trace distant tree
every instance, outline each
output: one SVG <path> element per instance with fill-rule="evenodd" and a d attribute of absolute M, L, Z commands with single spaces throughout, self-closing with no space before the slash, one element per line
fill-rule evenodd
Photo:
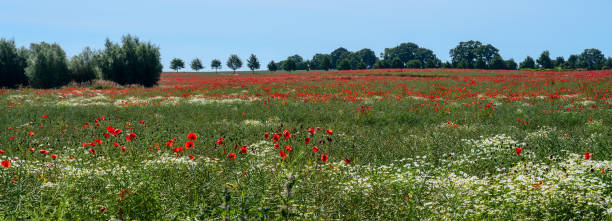
<path fill-rule="evenodd" d="M 373 66 L 373 69 L 382 69 L 386 68 L 386 67 L 385 63 L 381 60 L 377 60 Z"/>
<path fill-rule="evenodd" d="M 399 57 L 395 57 L 391 62 L 391 68 L 404 68 L 404 63 Z"/>
<path fill-rule="evenodd" d="M 351 68 L 351 63 L 349 59 L 345 58 L 345 59 L 340 60 L 337 65 L 336 64 L 338 70 L 350 70 Z"/>
<path fill-rule="evenodd" d="M 443 63 L 442 62 L 441 67 L 446 69 L 453 68 L 452 62 L 451 64 L 449 61 L 447 61 Z"/>
<path fill-rule="evenodd" d="M 302 57 L 300 55 L 296 54 L 297 55 L 289 56 L 288 59 L 292 59 L 297 63 L 303 62 L 304 61 Z"/>
<path fill-rule="evenodd" d="M 357 64 L 356 69 L 365 69 L 367 68 L 366 64 L 362 61 L 361 61 Z"/>
<path fill-rule="evenodd" d="M 520 63 L 520 69 L 534 69 L 535 67 L 535 62 L 533 58 L 529 56 L 527 56 L 524 61 Z"/>
<path fill-rule="evenodd" d="M 421 61 L 417 59 L 412 59 L 414 60 L 411 60 L 406 63 L 406 67 L 408 68 L 412 68 L 416 69 L 417 68 L 421 68 L 422 64 L 421 66 Z"/>
<path fill-rule="evenodd" d="M 330 68 L 335 69 L 336 69 L 336 65 L 337 65 L 342 56 L 345 56 L 350 53 L 347 49 L 341 47 L 335 50 L 330 53 L 330 60 L 331 64 Z"/>
<path fill-rule="evenodd" d="M 319 68 L 323 70 L 328 71 L 331 67 L 331 56 L 327 55 L 328 56 L 324 56 L 321 61 Z"/>
<path fill-rule="evenodd" d="M 578 55 L 570 55 L 564 65 L 564 68 L 570 69 L 574 69 L 578 67 L 579 57 Z"/>
<path fill-rule="evenodd" d="M 311 61 L 307 60 L 303 62 L 302 63 L 303 70 L 310 71 L 311 69 Z"/>
<path fill-rule="evenodd" d="M 457 67 L 455 68 L 463 69 L 467 69 L 472 67 L 468 61 L 466 60 L 460 60 L 455 66 Z"/>
<path fill-rule="evenodd" d="M 498 70 L 506 69 L 506 64 L 502 57 L 499 55 L 495 55 L 492 59 L 490 63 L 489 64 L 489 69 L 493 69 Z"/>
<path fill-rule="evenodd" d="M 232 69 L 234 74 L 235 74 L 236 70 L 242 67 L 242 60 L 235 54 L 231 54 L 226 63 L 227 66 L 231 69 Z"/>
<path fill-rule="evenodd" d="M 476 60 L 475 64 L 475 68 L 480 69 L 487 69 L 487 65 L 486 61 L 482 57 L 478 57 Z"/>
<path fill-rule="evenodd" d="M 483 45 L 481 42 L 471 40 L 466 42 L 461 42 L 454 48 L 449 51 L 450 56 L 452 59 L 453 64 L 459 67 L 459 63 L 463 62 L 461 69 L 462 68 L 468 68 L 472 67 L 475 62 L 476 58 L 477 58 L 476 49 Z"/>
<path fill-rule="evenodd" d="M 402 43 L 399 45 L 393 48 L 386 48 L 384 51 L 383 55 L 383 59 L 386 60 L 391 61 L 392 64 L 395 57 L 399 58 L 402 63 L 405 63 L 416 58 L 416 54 L 419 47 L 417 44 L 410 42 L 406 43 Z"/>
<path fill-rule="evenodd" d="M 297 63 L 293 58 L 289 58 L 283 63 L 282 68 L 287 71 L 293 71 L 297 70 Z"/>
<path fill-rule="evenodd" d="M 516 62 L 512 58 L 510 59 L 505 61 L 505 65 L 507 70 L 516 70 L 518 66 Z"/>
<path fill-rule="evenodd" d="M 601 51 L 597 49 L 593 48 L 591 49 L 585 49 L 579 56 L 579 62 L 578 62 L 581 68 L 584 68 L 590 70 L 597 70 L 602 69 L 603 66 L 605 66 L 606 61 L 605 57 Z"/>
<path fill-rule="evenodd" d="M 201 69 L 203 69 L 204 68 L 202 64 L 200 59 L 198 58 L 194 58 L 196 59 L 193 59 L 190 66 L 191 66 L 191 68 L 197 72 Z"/>
<path fill-rule="evenodd" d="M 371 68 L 377 60 L 377 58 L 375 54 L 371 49 L 365 48 L 363 49 L 358 51 L 354 53 L 356 58 L 358 62 L 362 62 L 365 64 L 366 68 Z"/>
<path fill-rule="evenodd" d="M 552 60 L 551 60 L 549 51 L 545 50 L 546 51 L 543 51 L 539 58 L 536 61 L 540 68 L 550 69 L 554 67 L 553 64 Z"/>
<path fill-rule="evenodd" d="M 277 71 L 278 67 L 274 61 L 272 60 L 267 66 L 269 71 L 270 71 L 274 72 Z"/>
<path fill-rule="evenodd" d="M 176 72 L 181 69 L 184 68 L 184 64 L 185 65 L 182 59 L 177 58 L 173 58 L 171 61 L 170 66 L 171 69 L 175 70 L 175 72 Z"/>
<path fill-rule="evenodd" d="M 77 82 L 84 82 L 91 81 L 95 79 L 100 75 L 96 60 L 96 57 L 101 56 L 93 51 L 87 46 L 80 54 L 73 57 L 69 62 L 68 67 L 70 75 L 70 80 Z"/>
<path fill-rule="evenodd" d="M 563 57 L 561 56 L 557 57 L 553 62 L 553 66 L 557 68 L 561 68 L 565 65 L 565 61 Z"/>
<path fill-rule="evenodd" d="M 213 59 L 211 62 L 211 68 L 215 69 L 215 70 L 217 74 L 218 69 L 220 69 L 222 64 L 220 60 L 216 59 Z"/>
<path fill-rule="evenodd" d="M 494 57 L 499 55 L 499 50 L 491 45 L 492 44 L 488 44 L 486 45 L 482 45 L 476 48 L 475 51 L 477 58 L 481 58 L 485 60 L 488 66 L 491 62 Z"/>
<path fill-rule="evenodd" d="M 605 69 L 612 69 L 612 57 L 608 57 L 606 64 Z"/>
<path fill-rule="evenodd" d="M 28 85 L 28 79 L 25 73 L 25 69 L 27 65 L 27 57 L 28 57 L 26 49 L 22 49 L 23 53 L 15 47 L 14 41 L 10 40 L 0 39 L 0 88 L 6 87 L 11 88 L 17 87 L 19 85 Z"/>
<path fill-rule="evenodd" d="M 106 40 L 105 47 L 101 54 L 99 61 L 99 65 L 103 79 L 114 81 L 122 85 L 139 84 L 149 88 L 156 85 L 159 80 L 163 66 L 161 63 L 161 59 L 159 47 L 148 42 L 141 42 L 139 38 L 128 35 L 122 38 L 121 45 L 113 43 L 108 39 Z"/>
<path fill-rule="evenodd" d="M 43 42 L 39 44 L 31 44 L 30 49 L 31 55 L 28 60 L 28 64 L 25 70 L 26 74 L 28 77 L 31 86 L 35 88 L 52 88 L 64 85 L 70 81 L 66 55 L 59 45 L 55 44 L 50 44 Z"/>
<path fill-rule="evenodd" d="M 247 61 L 247 65 L 252 71 L 254 74 L 254 70 L 258 69 L 260 68 L 260 64 L 257 58 L 254 54 L 251 54 L 248 60 Z"/>

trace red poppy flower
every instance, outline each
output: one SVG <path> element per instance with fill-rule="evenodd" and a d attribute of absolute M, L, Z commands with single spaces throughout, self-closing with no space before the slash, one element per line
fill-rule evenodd
<path fill-rule="evenodd" d="M 121 147 L 122 152 L 126 152 L 127 150 L 128 149 L 124 146 Z"/>
<path fill-rule="evenodd" d="M 312 152 L 318 152 L 319 150 L 320 149 L 316 146 L 313 146 L 312 150 L 314 151 Z"/>
<path fill-rule="evenodd" d="M 197 139 L 197 135 L 194 133 L 189 133 L 187 137 L 188 137 L 188 139 L 192 141 L 196 141 Z"/>
<path fill-rule="evenodd" d="M 34 134 L 33 130 L 32 132 L 31 130 L 29 133 L 29 136 L 33 136 Z"/>
<path fill-rule="evenodd" d="M 280 144 L 276 143 L 275 145 L 274 143 L 274 149 L 280 149 L 281 148 Z"/>
<path fill-rule="evenodd" d="M 45 114 L 41 116 L 44 118 L 47 118 L 47 115 Z"/>
<path fill-rule="evenodd" d="M 266 140 L 267 139 L 269 138 L 269 133 L 265 133 L 264 135 Z"/>
<path fill-rule="evenodd" d="M 126 140 L 129 141 L 134 140 L 136 138 L 136 134 L 134 133 L 130 133 L 126 135 Z"/>
<path fill-rule="evenodd" d="M 13 140 L 16 138 L 13 136 L 11 136 L 10 139 Z"/>
<path fill-rule="evenodd" d="M 115 129 L 113 127 L 109 126 L 107 126 L 106 129 L 108 132 L 113 132 Z"/>
<path fill-rule="evenodd" d="M 288 152 L 292 152 L 292 147 L 289 145 L 287 145 L 287 147 L 286 145 L 284 149 L 288 151 Z"/>
<path fill-rule="evenodd" d="M 225 138 L 221 137 L 218 139 L 217 139 L 216 143 L 219 145 L 223 145 L 223 139 Z"/>
<path fill-rule="evenodd" d="M 143 120 L 139 120 L 140 125 L 141 124 L 144 124 Z"/>
<path fill-rule="evenodd" d="M 5 160 L 1 162 L 1 165 L 6 168 L 9 168 L 11 166 L 11 162 L 7 160 Z"/>
<path fill-rule="evenodd" d="M 228 156 L 229 159 L 235 159 L 236 158 L 236 154 L 234 153 L 229 153 Z"/>
<path fill-rule="evenodd" d="M 333 135 L 333 131 L 331 129 L 327 129 L 326 131 L 329 135 Z"/>
<path fill-rule="evenodd" d="M 246 154 L 247 152 L 247 150 L 248 146 L 246 145 L 242 145 L 240 149 L 240 152 L 238 153 L 242 154 Z"/>
<path fill-rule="evenodd" d="M 274 142 L 280 141 L 279 140 L 280 138 L 278 134 L 273 134 L 273 139 L 272 137 L 273 141 Z"/>
<path fill-rule="evenodd" d="M 119 144 L 115 142 L 112 144 L 116 147 L 120 146 L 119 145 Z"/>
<path fill-rule="evenodd" d="M 55 160 L 57 157 L 57 155 L 53 154 L 52 153 L 51 158 Z"/>
<path fill-rule="evenodd" d="M 281 158 L 281 159 L 285 159 L 287 156 L 287 155 L 282 149 L 279 153 L 279 154 Z"/>
<path fill-rule="evenodd" d="M 194 155 L 191 155 L 190 153 L 189 157 L 192 161 L 193 160 L 195 159 Z"/>
<path fill-rule="evenodd" d="M 193 141 L 188 141 L 185 143 L 185 147 L 186 149 L 190 149 L 194 147 L 194 145 Z"/>
<path fill-rule="evenodd" d="M 96 154 L 96 150 L 92 148 L 90 148 L 89 150 L 94 156 Z"/>
<path fill-rule="evenodd" d="M 305 140 L 305 144 L 309 144 L 310 142 L 310 137 L 306 137 Z"/>
<path fill-rule="evenodd" d="M 591 118 L 589 118 L 589 122 L 593 122 L 593 119 Z"/>
<path fill-rule="evenodd" d="M 344 160 L 345 164 L 349 164 L 351 162 L 346 156 Z"/>
<path fill-rule="evenodd" d="M 523 149 L 519 147 L 517 147 L 516 150 L 515 148 L 516 154 L 520 156 L 520 155 L 523 151 Z"/>
<path fill-rule="evenodd" d="M 593 154 L 591 153 L 585 152 L 584 159 L 587 160 L 592 160 L 592 158 Z"/>
<path fill-rule="evenodd" d="M 29 150 L 31 152 L 35 152 L 35 149 L 30 147 Z"/>
<path fill-rule="evenodd" d="M 5 153 L 5 151 L 4 150 L 0 150 L 0 155 L 4 155 Z"/>
<path fill-rule="evenodd" d="M 172 150 L 176 153 L 184 151 L 183 150 L 183 148 L 181 147 L 176 147 Z"/>
<path fill-rule="evenodd" d="M 289 139 L 291 136 L 291 134 L 286 128 L 283 132 L 283 136 L 285 139 Z"/>
<path fill-rule="evenodd" d="M 94 141 L 99 144 L 102 144 L 102 140 L 98 139 L 95 139 Z"/>
<path fill-rule="evenodd" d="M 40 150 L 39 153 L 44 154 L 48 154 L 49 152 L 48 151 L 43 149 L 44 150 Z"/>
<path fill-rule="evenodd" d="M 92 142 L 88 145 L 95 146 L 96 146 L 96 143 L 94 142 Z"/>
<path fill-rule="evenodd" d="M 110 134 L 108 133 L 104 133 L 104 137 L 107 138 L 111 137 L 110 136 Z"/>
<path fill-rule="evenodd" d="M 312 135 L 316 133 L 316 130 L 312 128 L 308 128 L 308 132 Z"/>
<path fill-rule="evenodd" d="M 326 162 L 327 162 L 328 158 L 328 157 L 326 154 L 322 154 L 321 157 L 321 161 Z"/>

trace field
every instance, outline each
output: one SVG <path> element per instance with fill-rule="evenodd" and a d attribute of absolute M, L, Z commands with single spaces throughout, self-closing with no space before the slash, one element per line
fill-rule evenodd
<path fill-rule="evenodd" d="M 53 90 L 20 89 L 0 91 L 0 208 L 0 219 L 58 219 L 71 220 L 86 219 L 169 220 L 203 219 L 332 220 L 481 219 L 517 220 L 534 219 L 579 219 L 612 220 L 612 71 L 550 72 L 434 69 L 428 70 L 375 70 L 293 73 L 231 74 L 164 73 L 158 88 L 65 88 Z"/>

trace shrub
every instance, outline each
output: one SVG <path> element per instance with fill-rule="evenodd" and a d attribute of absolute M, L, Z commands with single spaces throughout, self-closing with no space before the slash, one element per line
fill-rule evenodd
<path fill-rule="evenodd" d="M 414 59 L 409 61 L 408 61 L 406 65 L 407 68 L 421 68 L 422 64 L 420 60 Z"/>
<path fill-rule="evenodd" d="M 52 44 L 42 42 L 39 44 L 31 44 L 30 51 L 30 55 L 28 59 L 28 65 L 25 70 L 31 86 L 35 88 L 52 88 L 62 86 L 69 82 L 69 74 L 66 55 L 59 45 L 54 43 Z"/>
<path fill-rule="evenodd" d="M 159 47 L 154 45 L 149 42 L 146 43 L 140 42 L 139 38 L 129 35 L 122 37 L 122 45 L 114 44 L 107 38 L 105 45 L 105 50 L 101 53 L 100 66 L 103 79 L 116 82 L 122 85 L 135 84 L 139 84 L 147 87 L 151 87 L 157 84 L 163 67 L 161 63 Z"/>
<path fill-rule="evenodd" d="M 24 85 L 28 83 L 28 80 L 25 74 L 25 69 L 27 65 L 27 52 L 25 49 L 19 50 L 15 47 L 14 41 L 4 40 L 6 39 L 0 39 L 0 88 L 5 87 L 13 88 L 19 85 Z"/>
<path fill-rule="evenodd" d="M 97 54 L 88 47 L 86 47 L 80 54 L 75 56 L 71 59 L 68 67 L 70 72 L 70 80 L 80 83 L 85 82 L 91 81 L 98 78 L 99 72 L 95 59 Z"/>

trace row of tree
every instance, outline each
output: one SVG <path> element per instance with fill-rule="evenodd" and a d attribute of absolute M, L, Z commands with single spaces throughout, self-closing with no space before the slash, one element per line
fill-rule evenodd
<path fill-rule="evenodd" d="M 471 40 L 472 41 L 461 42 L 454 48 L 449 51 L 451 61 L 443 62 L 429 49 L 420 47 L 413 43 L 404 43 L 392 48 L 385 48 L 378 58 L 372 49 L 366 48 L 353 52 L 341 47 L 328 54 L 315 54 L 311 60 L 306 60 L 298 54 L 290 56 L 285 60 L 277 62 L 271 61 L 267 66 L 269 71 L 275 71 L 281 69 L 286 71 L 305 70 L 328 70 L 332 69 L 341 70 L 364 69 L 401 68 L 454 68 L 469 69 L 467 68 L 508 70 L 525 69 L 579 69 L 596 70 L 612 68 L 612 57 L 606 58 L 599 49 L 587 49 L 577 55 L 570 55 L 566 61 L 562 56 L 551 59 L 549 51 L 544 51 L 537 60 L 527 55 L 524 61 L 519 64 L 512 59 L 504 60 L 497 49 L 493 45 Z M 237 55 L 231 55 L 227 61 L 227 66 L 234 71 L 242 67 L 242 62 Z M 261 67 L 256 56 L 252 54 L 247 61 L 247 65 L 253 72 Z M 181 59 L 175 58 L 171 61 L 170 67 L 177 71 L 184 68 L 184 63 Z M 204 68 L 196 57 L 191 64 L 191 68 L 196 71 Z M 221 62 L 215 58 L 211 63 L 211 67 L 216 70 L 221 68 Z"/>
<path fill-rule="evenodd" d="M 30 86 L 34 88 L 53 88 L 65 85 L 72 81 L 77 82 L 85 82 L 100 79 L 113 81 L 122 85 L 139 84 L 148 87 L 156 85 L 160 77 L 162 67 L 159 48 L 149 42 L 141 42 L 139 38 L 128 35 L 122 38 L 121 44 L 114 43 L 106 39 L 105 50 L 95 51 L 87 47 L 79 54 L 68 60 L 64 51 L 58 44 L 42 42 L 37 44 L 31 44 L 29 48 L 16 48 L 14 41 L 10 40 L 0 39 L 0 87 L 14 88 L 20 86 Z"/>

